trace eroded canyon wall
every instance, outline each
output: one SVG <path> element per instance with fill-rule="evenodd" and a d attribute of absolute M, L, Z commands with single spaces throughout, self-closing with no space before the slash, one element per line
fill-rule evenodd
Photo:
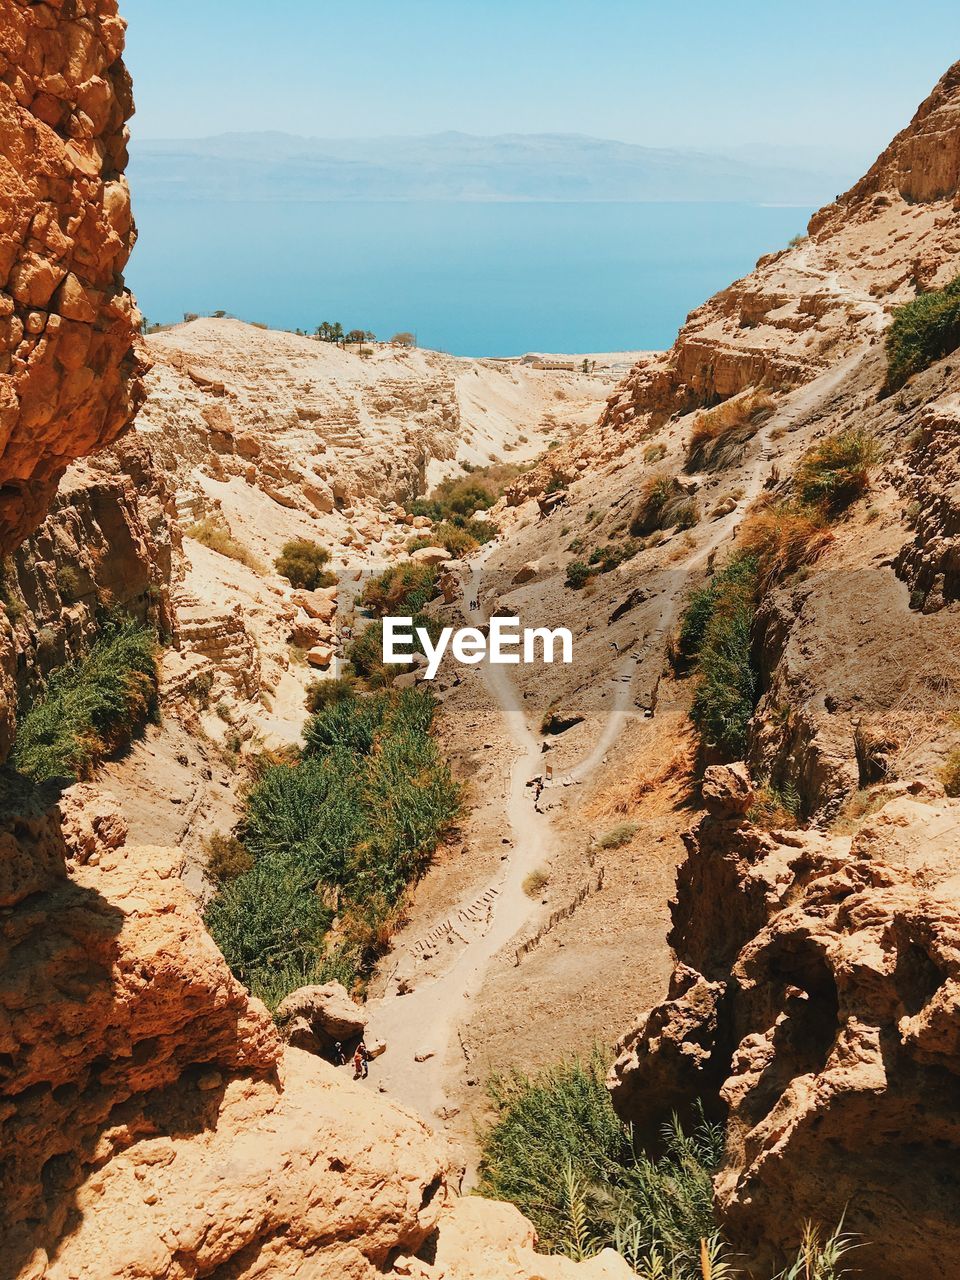
<path fill-rule="evenodd" d="M 128 186 L 123 175 L 127 158 L 127 119 L 133 111 L 131 83 L 121 58 L 124 31 L 115 0 L 49 0 L 43 3 L 0 0 L 0 554 L 7 552 L 43 519 L 59 478 L 68 464 L 116 438 L 130 422 L 141 395 L 136 337 L 141 319 L 121 277 L 135 239 Z"/>

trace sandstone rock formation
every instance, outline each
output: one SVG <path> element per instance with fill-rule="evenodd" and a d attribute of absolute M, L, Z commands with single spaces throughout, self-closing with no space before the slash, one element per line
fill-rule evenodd
<path fill-rule="evenodd" d="M 82 652 L 100 624 L 103 612 L 117 609 L 155 626 L 160 634 L 175 638 L 178 629 L 170 597 L 180 533 L 172 518 L 175 508 L 165 477 L 154 468 L 148 448 L 132 437 L 93 459 L 69 467 L 43 524 L 7 558 L 2 570 L 2 600 L 7 621 L 0 629 L 0 760 L 6 755 L 12 738 L 14 703 L 28 704 L 48 675 Z"/>
<path fill-rule="evenodd" d="M 362 1036 L 367 1022 L 367 1017 L 362 1007 L 353 1001 L 340 983 L 333 982 L 322 985 L 303 987 L 283 999 L 277 1009 L 277 1021 L 284 1039 L 289 1043 L 308 1051 L 321 1054 L 329 1052 L 337 1042 L 345 1044 Z"/>
<path fill-rule="evenodd" d="M 141 396 L 135 337 L 141 320 L 131 297 L 119 282 L 135 238 L 124 171 L 127 159 L 125 122 L 133 110 L 130 81 L 121 59 L 124 31 L 115 0 L 85 0 L 80 6 L 5 0 L 0 5 L 0 336 L 0 553 L 6 553 L 42 520 L 61 474 L 70 462 L 112 441 L 129 423 Z"/>
<path fill-rule="evenodd" d="M 960 1240 L 952 1188 L 958 1143 L 953 1116 L 960 1078 L 956 1024 L 960 985 L 960 938 L 956 910 L 960 848 L 960 802 L 947 800 L 935 783 L 892 786 L 886 803 L 849 839 L 810 832 L 771 837 L 737 816 L 705 817 L 690 836 L 688 860 L 681 871 L 671 940 L 679 959 L 668 1001 L 647 1015 L 625 1041 L 611 1077 L 614 1104 L 623 1116 L 649 1124 L 651 1096 L 666 1096 L 677 1106 L 701 1095 L 727 1112 L 727 1146 L 716 1186 L 717 1206 L 736 1247 L 769 1266 L 798 1243 L 798 1224 L 811 1218 L 832 1228 L 841 1218 L 870 1245 L 862 1264 L 879 1280 L 909 1275 L 934 1280 Z"/>
<path fill-rule="evenodd" d="M 398 1250 L 414 1252 L 434 1227 L 444 1199 L 444 1156 L 426 1126 L 402 1111 L 359 1092 L 323 1064 L 282 1046 L 268 1015 L 235 981 L 201 924 L 193 898 L 179 880 L 180 855 L 171 849 L 127 847 L 115 811 L 91 788 L 78 788 L 63 800 L 64 818 L 51 808 L 23 809 L 29 798 L 6 795 L 5 811 L 22 810 L 0 830 L 3 982 L 0 998 L 0 1140 L 5 1170 L 2 1212 L 3 1275 L 61 1280 L 126 1275 L 184 1278 L 230 1265 L 236 1275 L 300 1275 L 306 1260 L 353 1278 L 377 1275 Z"/>
<path fill-rule="evenodd" d="M 409 1276 L 413 1280 L 627 1280 L 635 1274 L 619 1255 L 608 1249 L 584 1262 L 575 1263 L 562 1256 L 546 1257 L 535 1252 L 536 1237 L 532 1226 L 513 1205 L 469 1197 L 456 1201 L 441 1218 L 431 1252 L 434 1260 L 429 1263 L 416 1259 L 398 1259 L 395 1269 L 398 1275 Z"/>

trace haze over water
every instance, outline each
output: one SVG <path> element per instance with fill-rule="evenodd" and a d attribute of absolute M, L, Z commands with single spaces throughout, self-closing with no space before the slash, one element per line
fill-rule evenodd
<path fill-rule="evenodd" d="M 178 322 L 185 312 L 208 313 L 217 309 L 272 327 L 313 331 L 323 319 L 371 330 L 384 339 L 401 330 L 414 331 L 419 344 L 461 355 L 516 355 L 529 351 L 578 352 L 653 349 L 669 347 L 689 311 L 753 267 L 758 256 L 782 247 L 805 228 L 812 208 L 713 203 L 307 202 L 140 200 L 134 206 L 141 235 L 126 276 L 151 324 Z"/>

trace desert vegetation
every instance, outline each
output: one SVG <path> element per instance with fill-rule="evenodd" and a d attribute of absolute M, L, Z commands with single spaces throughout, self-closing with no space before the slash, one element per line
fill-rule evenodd
<path fill-rule="evenodd" d="M 587 561 L 577 560 L 572 561 L 567 565 L 565 585 L 575 589 L 583 587 L 596 574 L 610 572 L 635 556 L 643 549 L 643 542 L 633 538 L 629 538 L 622 541 L 608 543 L 591 551 Z"/>
<path fill-rule="evenodd" d="M 909 302 L 895 309 L 885 340 L 887 364 L 886 390 L 893 391 L 903 385 L 909 378 L 960 347 L 960 275 L 942 289 L 923 292 Z"/>
<path fill-rule="evenodd" d="M 310 590 L 335 585 L 338 577 L 326 569 L 331 556 L 327 549 L 308 539 L 294 539 L 286 543 L 274 563 L 277 572 L 296 588 Z"/>
<path fill-rule="evenodd" d="M 694 664 L 699 680 L 690 715 L 708 744 L 732 759 L 742 756 L 746 751 L 747 728 L 758 698 L 758 675 L 752 652 L 752 627 L 760 600 L 776 583 L 816 562 L 833 540 L 830 524 L 867 491 L 880 456 L 875 438 L 857 429 L 822 438 L 803 456 L 791 481 L 792 499 L 760 502 L 739 527 L 738 553 L 688 600 L 677 635 L 676 652 L 681 661 Z"/>
<path fill-rule="evenodd" d="M 459 813 L 459 790 L 430 733 L 436 704 L 428 691 L 408 691 L 346 696 L 326 703 L 305 726 L 303 748 L 295 759 L 267 762 L 246 797 L 244 816 L 231 841 L 210 850 L 217 889 L 206 909 L 206 923 L 236 976 L 272 1007 L 297 986 L 335 976 L 353 986 L 383 950 L 401 914 L 405 888 L 423 872 L 437 844 Z"/>
<path fill-rule="evenodd" d="M 868 491 L 872 472 L 880 461 L 880 449 L 876 438 L 861 429 L 849 429 L 824 438 L 811 448 L 801 460 L 793 478 L 793 487 L 800 503 L 833 519 Z"/>
<path fill-rule="evenodd" d="M 960 797 L 960 748 L 956 748 L 949 753 L 941 772 L 941 780 L 948 795 L 952 797 Z"/>
<path fill-rule="evenodd" d="M 697 414 L 693 423 L 687 454 L 686 466 L 689 471 L 724 468 L 740 460 L 748 442 L 772 412 L 774 405 L 773 397 L 764 388 L 752 388 Z"/>
<path fill-rule="evenodd" d="M 699 513 L 695 499 L 686 493 L 676 478 L 663 474 L 654 474 L 646 478 L 630 520 L 629 531 L 633 537 L 646 536 L 656 531 L 676 527 L 682 529 L 693 527 L 699 521 Z"/>
<path fill-rule="evenodd" d="M 663 1125 L 658 1155 L 650 1156 L 638 1144 L 631 1128 L 616 1117 L 604 1081 L 607 1063 L 599 1050 L 586 1060 L 570 1059 L 531 1077 L 517 1072 L 494 1078 L 488 1087 L 496 1116 L 483 1137 L 479 1189 L 483 1195 L 515 1203 L 536 1224 L 541 1248 L 581 1261 L 608 1247 L 617 1249 L 643 1280 L 732 1280 L 745 1274 L 723 1240 L 714 1218 L 712 1178 L 723 1150 L 723 1129 L 697 1112 L 685 1126 L 674 1116 Z M 846 1273 L 841 1261 L 857 1242 L 838 1231 L 829 1237 L 812 1225 L 803 1229 L 803 1243 L 796 1259 L 772 1280 L 838 1280 Z"/>
<path fill-rule="evenodd" d="M 261 571 L 263 567 L 252 551 L 236 539 L 224 521 L 211 518 L 206 518 L 187 529 L 187 535 L 219 554 L 234 560 L 255 571 Z"/>
<path fill-rule="evenodd" d="M 682 658 L 695 661 L 699 679 L 691 711 L 693 721 L 709 744 L 718 748 L 729 758 L 739 758 L 745 751 L 747 726 L 755 708 L 757 695 L 757 675 L 752 658 L 751 632 L 758 600 L 759 578 L 757 562 L 751 555 L 738 555 L 692 596 L 682 618 L 678 639 L 678 651 Z"/>
<path fill-rule="evenodd" d="M 449 520 L 445 520 L 428 530 L 421 531 L 407 543 L 408 553 L 427 546 L 442 546 L 452 558 L 462 558 L 478 548 L 481 544 L 490 540 L 496 533 L 496 527 L 489 522 L 475 519 L 467 516 L 455 515 Z"/>
<path fill-rule="evenodd" d="M 110 619 L 86 654 L 51 674 L 41 695 L 21 714 L 11 762 L 22 773 L 37 781 L 55 777 L 87 778 L 97 764 L 128 743 L 157 711 L 157 635 L 152 629 L 130 619 Z"/>
<path fill-rule="evenodd" d="M 390 567 L 367 582 L 359 598 L 361 607 L 379 617 L 395 615 L 405 610 L 410 613 L 417 613 L 438 594 L 438 568 L 411 561 L 405 561 Z"/>

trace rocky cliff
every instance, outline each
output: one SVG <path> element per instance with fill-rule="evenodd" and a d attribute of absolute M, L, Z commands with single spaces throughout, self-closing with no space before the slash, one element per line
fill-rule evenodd
<path fill-rule="evenodd" d="M 127 159 L 125 122 L 133 110 L 130 81 L 121 59 L 124 28 L 114 0 L 30 4 L 4 0 L 0 8 L 0 392 L 0 553 L 6 552 L 42 520 L 58 480 L 69 463 L 112 441 L 129 423 L 141 395 L 135 339 L 140 317 L 121 275 L 134 242 L 129 193 L 123 174 Z"/>
<path fill-rule="evenodd" d="M 859 1267 L 878 1280 L 945 1275 L 960 1228 L 954 1194 L 957 1139 L 953 1118 L 960 1081 L 956 1011 L 958 805 L 951 768 L 960 706 L 960 618 L 956 606 L 958 378 L 955 355 L 935 362 L 890 398 L 877 336 L 891 307 L 960 273 L 957 203 L 960 171 L 960 68 L 954 66 L 860 184 L 812 219 L 808 241 L 758 265 L 758 271 L 693 314 L 666 362 L 637 370 L 610 403 L 599 447 L 614 448 L 610 431 L 649 438 L 686 426 L 685 412 L 762 381 L 772 394 L 763 488 L 767 503 L 793 501 L 790 474 L 811 444 L 842 431 L 864 431 L 882 459 L 868 499 L 831 527 L 828 547 L 815 562 L 765 593 L 751 635 L 760 699 L 747 731 L 747 764 L 707 768 L 701 794 L 707 813 L 688 833 L 672 911 L 675 967 L 665 997 L 644 1013 L 623 1040 L 610 1080 L 616 1109 L 647 1130 L 667 1105 L 683 1108 L 699 1096 L 726 1122 L 726 1150 L 715 1188 L 719 1216 L 735 1245 L 764 1270 L 783 1264 L 806 1218 L 832 1227 L 842 1219 L 866 1244 Z M 795 810 L 765 818 L 760 790 L 772 784 Z M 725 466 L 725 484 L 744 486 L 750 450 Z M 757 298 L 779 281 L 786 291 Z"/>
<path fill-rule="evenodd" d="M 736 1245 L 771 1268 L 798 1241 L 798 1224 L 809 1219 L 832 1226 L 842 1219 L 868 1243 L 863 1264 L 876 1280 L 938 1277 L 960 1234 L 953 1193 L 958 1144 L 954 1115 L 960 1080 L 956 1027 L 959 942 L 956 910 L 960 803 L 944 798 L 941 786 L 920 780 L 892 786 L 852 839 L 815 832 L 770 835 L 743 819 L 750 796 L 733 770 L 708 770 L 706 787 L 713 810 L 688 837 L 688 859 L 681 869 L 671 940 L 678 958 L 667 1001 L 648 1014 L 624 1042 L 610 1080 L 617 1109 L 643 1127 L 656 1120 L 662 1101 L 681 1108 L 699 1096 L 726 1114 L 728 1144 L 716 1185 L 717 1206 Z"/>

